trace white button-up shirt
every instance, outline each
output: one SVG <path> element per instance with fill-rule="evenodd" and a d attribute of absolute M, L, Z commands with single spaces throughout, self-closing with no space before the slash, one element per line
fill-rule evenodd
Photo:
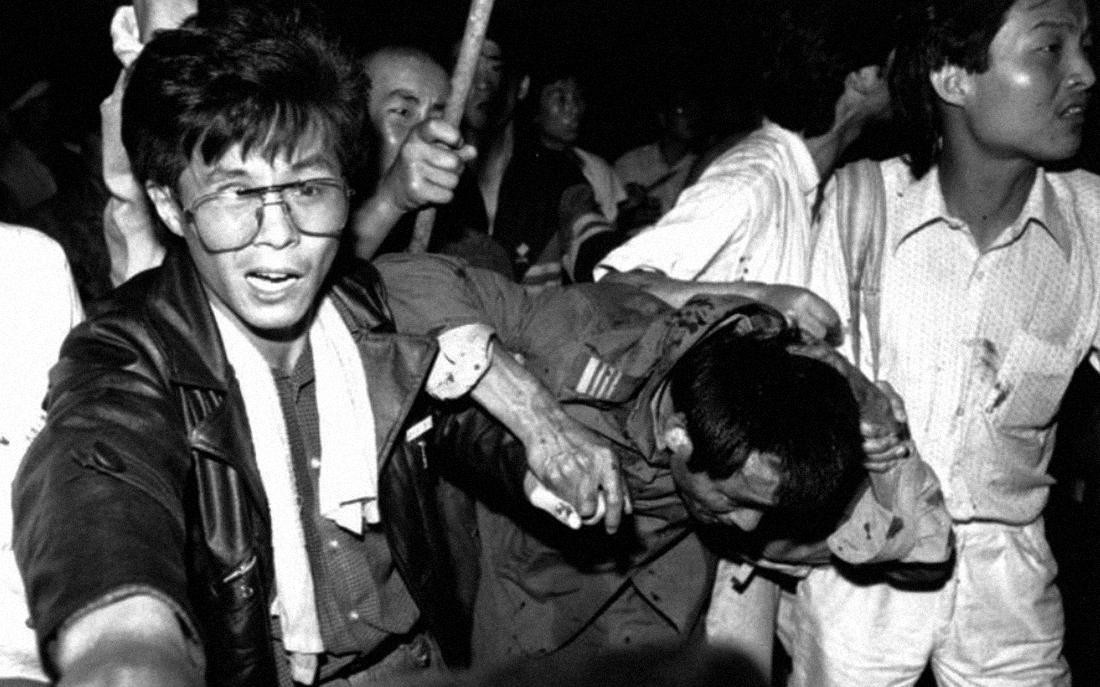
<path fill-rule="evenodd" d="M 682 192 L 675 206 L 653 227 L 644 231 L 607 255 L 596 269 L 597 280 L 610 269 L 623 272 L 635 269 L 657 270 L 675 279 L 724 282 L 745 280 L 805 285 L 812 242 L 812 210 L 820 177 L 806 144 L 798 135 L 772 123 L 767 122 L 718 158 L 706 169 L 699 181 Z"/>
<path fill-rule="evenodd" d="M 887 232 L 882 269 L 881 377 L 891 382 L 905 400 L 912 432 L 923 457 L 939 475 L 950 512 L 956 521 L 987 520 L 1021 525 L 1036 520 L 1045 505 L 1051 480 L 1046 474 L 1053 443 L 1053 418 L 1076 365 L 1097 345 L 1100 320 L 1097 232 L 1100 228 L 1100 177 L 1085 172 L 1045 173 L 1040 170 L 1021 214 L 985 253 L 980 253 L 964 222 L 948 216 L 935 170 L 915 182 L 900 159 L 883 163 L 887 197 Z"/>

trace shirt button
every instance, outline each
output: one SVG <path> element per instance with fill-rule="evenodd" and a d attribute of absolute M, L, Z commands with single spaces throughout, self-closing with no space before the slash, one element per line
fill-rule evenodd
<path fill-rule="evenodd" d="M 310 458 L 310 467 L 316 470 L 321 468 L 321 462 L 320 458 L 315 456 Z"/>
<path fill-rule="evenodd" d="M 961 405 L 956 408 L 955 415 L 958 417 L 962 417 L 964 414 L 964 409 Z"/>
<path fill-rule="evenodd" d="M 333 539 L 329 540 L 328 544 L 329 548 L 334 549 L 338 549 L 340 546 L 339 540 Z"/>
<path fill-rule="evenodd" d="M 358 611 L 354 610 L 348 612 L 347 616 L 349 620 L 353 621 L 357 621 L 360 619 L 360 615 Z"/>

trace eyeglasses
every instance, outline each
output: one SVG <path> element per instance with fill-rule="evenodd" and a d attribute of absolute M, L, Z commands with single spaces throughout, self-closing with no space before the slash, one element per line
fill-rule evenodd
<path fill-rule="evenodd" d="M 276 185 L 220 191 L 202 195 L 192 201 L 184 210 L 189 219 L 195 226 L 203 246 L 212 253 L 236 250 L 250 244 L 261 231 L 265 206 L 276 204 L 282 206 L 284 212 L 299 233 L 307 236 L 338 238 L 343 230 L 349 212 L 349 199 L 353 192 L 343 180 L 334 178 L 313 178 Z M 265 200 L 273 194 L 279 195 L 277 200 Z"/>

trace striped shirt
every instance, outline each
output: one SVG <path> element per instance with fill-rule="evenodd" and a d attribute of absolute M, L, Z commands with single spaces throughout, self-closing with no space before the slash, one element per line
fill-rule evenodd
<path fill-rule="evenodd" d="M 922 456 L 940 477 L 949 511 L 956 521 L 987 520 L 1011 524 L 1030 523 L 1040 516 L 1052 480 L 1046 475 L 1054 436 L 1053 418 L 1075 367 L 1097 346 L 1100 321 L 1100 237 L 1100 177 L 1085 172 L 1045 173 L 1040 169 L 1020 216 L 984 254 L 979 252 L 964 222 L 948 215 L 935 170 L 915 182 L 903 162 L 895 159 L 882 163 L 887 193 L 887 232 L 882 269 L 881 377 L 891 382 L 905 400 L 911 429 Z"/>

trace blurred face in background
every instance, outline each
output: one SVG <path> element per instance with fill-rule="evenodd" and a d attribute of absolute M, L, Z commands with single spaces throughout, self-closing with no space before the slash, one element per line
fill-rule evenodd
<path fill-rule="evenodd" d="M 586 107 L 584 97 L 577 80 L 571 76 L 545 85 L 537 95 L 539 99 L 534 122 L 542 143 L 552 149 L 562 149 L 575 143 L 578 137 L 581 123 Z"/>
<path fill-rule="evenodd" d="M 428 56 L 415 51 L 390 51 L 384 49 L 368 58 L 364 67 L 371 83 L 368 101 L 368 114 L 379 141 L 380 172 L 387 170 L 396 158 L 398 151 L 412 129 L 425 120 L 442 116 L 450 88 L 448 75 L 444 69 Z"/>

